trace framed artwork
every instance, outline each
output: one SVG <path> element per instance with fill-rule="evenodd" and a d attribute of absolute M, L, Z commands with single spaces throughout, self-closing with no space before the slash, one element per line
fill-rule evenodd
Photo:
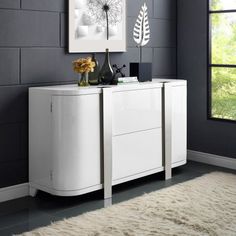
<path fill-rule="evenodd" d="M 107 47 L 111 52 L 126 52 L 126 0 L 69 0 L 69 52 L 72 53 L 100 52 L 104 52 Z"/>

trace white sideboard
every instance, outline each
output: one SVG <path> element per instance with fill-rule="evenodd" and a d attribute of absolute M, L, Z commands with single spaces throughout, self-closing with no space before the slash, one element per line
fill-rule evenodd
<path fill-rule="evenodd" d="M 60 196 L 72 196 L 79 195 L 104 188 L 105 198 L 110 198 L 112 194 L 112 186 L 127 181 L 165 170 L 167 179 L 171 177 L 171 168 L 186 164 L 186 81 L 180 80 L 154 80 L 154 82 L 131 84 L 115 86 L 102 86 L 81 88 L 76 85 L 69 85 L 29 88 L 29 171 L 30 193 L 33 197 L 39 189 Z"/>

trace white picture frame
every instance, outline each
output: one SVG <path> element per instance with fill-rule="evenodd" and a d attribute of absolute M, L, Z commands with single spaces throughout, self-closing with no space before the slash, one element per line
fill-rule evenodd
<path fill-rule="evenodd" d="M 106 21 L 99 21 L 102 15 L 100 14 L 102 10 L 99 7 L 100 11 L 96 11 L 97 15 L 92 12 L 97 6 L 91 7 L 92 0 L 69 0 L 69 53 L 81 53 L 100 52 L 104 52 L 107 47 L 110 52 L 126 52 L 127 48 L 126 35 L 126 0 L 117 0 L 113 1 L 103 0 L 94 0 L 96 5 L 108 2 L 109 4 L 118 3 L 119 7 L 119 11 L 121 8 L 121 14 L 116 14 L 119 16 L 117 22 L 109 24 L 109 30 L 106 30 L 107 26 Z M 115 9 L 117 5 L 111 5 L 111 9 Z"/>

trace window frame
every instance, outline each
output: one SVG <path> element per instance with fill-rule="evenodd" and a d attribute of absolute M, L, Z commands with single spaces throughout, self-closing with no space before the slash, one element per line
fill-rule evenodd
<path fill-rule="evenodd" d="M 227 68 L 236 68 L 236 63 L 235 65 L 231 64 L 213 64 L 211 63 L 212 55 L 212 36 L 211 16 L 212 14 L 231 13 L 235 13 L 236 15 L 236 9 L 224 10 L 211 10 L 211 0 L 207 0 L 207 36 L 208 40 L 207 41 L 207 92 L 208 96 L 207 107 L 207 118 L 210 120 L 225 122 L 236 123 L 236 120 L 221 118 L 214 117 L 212 113 L 212 68 L 216 67 Z"/>

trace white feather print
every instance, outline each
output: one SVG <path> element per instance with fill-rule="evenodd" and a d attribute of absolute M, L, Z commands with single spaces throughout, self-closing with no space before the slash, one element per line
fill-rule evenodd
<path fill-rule="evenodd" d="M 139 15 L 136 21 L 136 23 L 134 27 L 133 34 L 134 41 L 137 43 L 139 47 L 141 47 L 146 46 L 150 39 L 150 30 L 148 18 L 148 11 L 146 3 L 144 3 L 144 4 L 141 8 Z"/>

